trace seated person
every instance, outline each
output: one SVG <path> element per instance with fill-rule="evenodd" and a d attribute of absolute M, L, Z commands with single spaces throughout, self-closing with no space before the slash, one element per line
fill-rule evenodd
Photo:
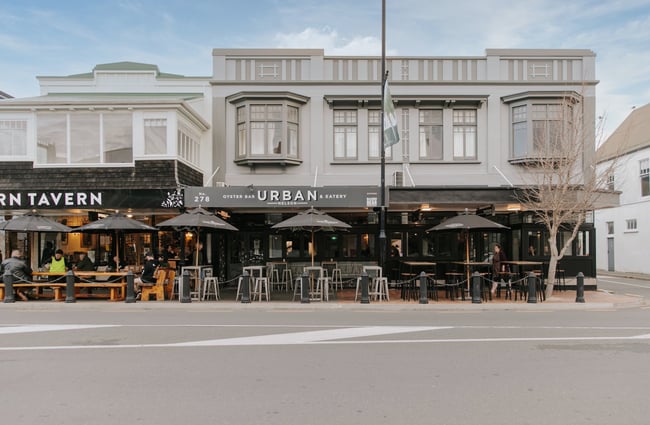
<path fill-rule="evenodd" d="M 32 271 L 31 269 L 22 258 L 22 253 L 16 249 L 11 251 L 11 256 L 3 261 L 0 266 L 0 278 L 5 274 L 11 274 L 14 278 L 14 283 L 26 282 L 30 282 L 32 278 Z M 28 298 L 20 289 L 15 289 L 15 294 L 22 300 L 27 302 Z"/>
<path fill-rule="evenodd" d="M 65 274 L 69 269 L 69 265 L 66 259 L 63 255 L 63 251 L 61 249 L 57 249 L 54 255 L 46 265 L 46 267 L 50 273 L 54 273 Z M 57 282 L 65 283 L 65 278 L 59 275 L 55 275 L 53 276 L 49 276 L 49 280 Z"/>
<path fill-rule="evenodd" d="M 86 253 L 80 253 L 79 256 L 79 262 L 75 265 L 74 270 L 83 271 L 94 271 L 95 267 L 93 263 L 90 259 L 86 254 Z"/>
<path fill-rule="evenodd" d="M 113 256 L 111 260 L 109 260 L 107 267 L 107 271 L 119 271 L 125 268 L 125 264 L 123 260 L 122 260 L 116 255 L 114 256 Z"/>
<path fill-rule="evenodd" d="M 155 276 L 158 266 L 151 251 L 145 254 L 145 262 L 141 276 L 134 280 L 136 294 L 136 298 L 139 299 L 141 295 L 140 287 L 144 284 L 155 284 L 156 280 Z"/>

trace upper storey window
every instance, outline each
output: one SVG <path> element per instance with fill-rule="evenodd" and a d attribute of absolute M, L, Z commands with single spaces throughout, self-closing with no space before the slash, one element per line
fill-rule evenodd
<path fill-rule="evenodd" d="M 69 164 L 133 163 L 133 126 L 131 113 L 109 112 L 104 113 L 86 112 L 67 113 L 61 112 L 38 112 L 37 117 L 37 164 Z"/>
<path fill-rule="evenodd" d="M 20 119 L 11 119 L 9 120 L 0 120 L 0 156 L 11 156 L 9 157 L 24 156 L 27 154 L 27 121 Z"/>
<path fill-rule="evenodd" d="M 236 139 L 236 163 L 243 165 L 266 164 L 296 165 L 301 162 L 299 157 L 300 147 L 300 104 L 306 102 L 306 98 L 288 94 L 279 95 L 260 94 L 262 95 L 244 94 L 235 95 L 230 101 L 236 105 L 237 134 Z"/>
<path fill-rule="evenodd" d="M 544 159 L 562 158 L 564 143 L 575 143 L 577 140 L 571 140 L 575 132 L 574 126 L 582 120 L 576 115 L 581 113 L 581 108 L 575 107 L 579 97 L 573 95 L 567 96 L 563 94 L 547 94 L 543 97 L 537 97 L 533 94 L 524 93 L 503 99 L 506 103 L 510 103 L 510 116 L 511 130 L 510 134 L 511 146 L 511 162 L 535 162 Z"/>

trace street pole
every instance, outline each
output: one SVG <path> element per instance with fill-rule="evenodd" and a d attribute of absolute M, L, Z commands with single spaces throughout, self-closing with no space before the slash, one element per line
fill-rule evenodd
<path fill-rule="evenodd" d="M 386 254 L 387 248 L 386 225 L 385 172 L 385 155 L 383 123 L 384 123 L 384 110 L 385 82 L 387 78 L 385 66 L 385 17 L 386 7 L 385 0 L 382 0 L 382 34 L 381 71 L 381 115 L 382 131 L 380 131 L 381 170 L 380 185 L 380 196 L 379 223 L 380 227 L 379 232 L 379 265 L 386 274 Z"/>

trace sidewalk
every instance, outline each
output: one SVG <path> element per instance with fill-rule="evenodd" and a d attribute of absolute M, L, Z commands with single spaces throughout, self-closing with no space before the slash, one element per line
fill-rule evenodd
<path fill-rule="evenodd" d="M 597 277 L 616 277 L 636 279 L 650 281 L 650 274 L 637 273 L 631 272 L 617 272 L 619 271 L 612 272 L 598 269 L 597 272 Z"/>

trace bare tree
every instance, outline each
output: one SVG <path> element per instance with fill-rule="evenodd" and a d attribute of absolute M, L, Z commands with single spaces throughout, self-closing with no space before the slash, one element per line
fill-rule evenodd
<path fill-rule="evenodd" d="M 540 105 L 540 110 L 533 110 L 533 151 L 523 165 L 522 179 L 525 183 L 518 196 L 523 209 L 534 212 L 536 221 L 544 225 L 548 231 L 549 236 L 548 240 L 550 255 L 546 296 L 552 295 L 557 265 L 570 247 L 587 215 L 596 209 L 602 196 L 613 193 L 607 189 L 608 178 L 616 168 L 616 161 L 612 161 L 608 166 L 602 169 L 596 169 L 595 153 L 596 135 L 602 134 L 602 119 L 598 125 L 592 120 L 586 121 L 582 98 L 577 92 L 569 92 L 559 104 Z M 561 231 L 566 231 L 569 236 L 561 240 L 561 246 L 558 245 L 558 237 Z"/>

